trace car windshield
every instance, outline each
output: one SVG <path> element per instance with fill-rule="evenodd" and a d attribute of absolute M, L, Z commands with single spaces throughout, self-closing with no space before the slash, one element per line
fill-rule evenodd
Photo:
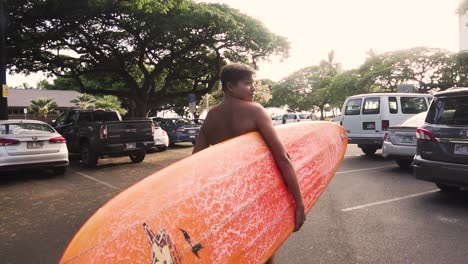
<path fill-rule="evenodd" d="M 56 131 L 50 127 L 50 126 L 46 124 L 34 123 L 24 123 L 20 122 L 22 123 L 18 123 L 2 124 L 0 126 L 0 134 L 13 134 L 15 135 L 28 134 L 53 133 Z"/>
<path fill-rule="evenodd" d="M 310 116 L 307 114 L 299 114 L 299 119 L 310 119 Z"/>
<path fill-rule="evenodd" d="M 175 119 L 174 118 L 173 123 L 178 126 L 185 125 L 196 125 L 196 123 L 191 120 L 187 119 Z"/>
<path fill-rule="evenodd" d="M 420 113 L 406 120 L 400 124 L 402 126 L 413 127 L 417 127 L 422 126 L 426 117 L 427 112 L 422 112 L 424 113 Z"/>
<path fill-rule="evenodd" d="M 468 125 L 468 96 L 461 96 L 459 97 L 447 97 L 435 98 L 432 103 L 428 114 L 426 120 L 426 122 L 433 124 L 454 125 Z"/>

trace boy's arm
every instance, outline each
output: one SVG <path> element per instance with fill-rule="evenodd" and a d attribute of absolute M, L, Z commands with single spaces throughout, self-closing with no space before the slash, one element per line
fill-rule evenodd
<path fill-rule="evenodd" d="M 204 149 L 209 147 L 209 144 L 206 135 L 204 131 L 206 129 L 204 125 L 203 124 L 199 131 L 199 133 L 196 140 L 195 146 L 194 146 L 192 154 L 194 154 Z"/>
<path fill-rule="evenodd" d="M 297 181 L 297 177 L 289 156 L 286 149 L 280 140 L 274 128 L 271 120 L 263 108 L 258 108 L 256 121 L 257 129 L 260 132 L 269 148 L 281 173 L 287 188 L 293 197 L 296 206 L 295 213 L 295 227 L 294 231 L 298 231 L 303 224 L 306 218 L 304 210 L 304 206 L 299 186 Z"/>

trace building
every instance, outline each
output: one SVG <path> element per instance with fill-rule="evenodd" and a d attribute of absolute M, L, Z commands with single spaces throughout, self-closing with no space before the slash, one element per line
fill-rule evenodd
<path fill-rule="evenodd" d="M 71 103 L 70 101 L 77 98 L 77 97 L 82 94 L 76 91 L 64 90 L 52 90 L 30 89 L 9 89 L 8 106 L 8 111 L 9 119 L 24 118 L 35 118 L 29 113 L 25 114 L 24 112 L 31 104 L 31 100 L 42 98 L 52 98 L 56 102 L 58 106 L 61 111 L 68 109 L 75 108 L 75 104 Z M 55 118 L 52 114 L 49 118 Z"/>

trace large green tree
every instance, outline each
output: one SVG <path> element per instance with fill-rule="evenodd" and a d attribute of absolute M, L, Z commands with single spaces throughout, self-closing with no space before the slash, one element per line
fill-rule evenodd
<path fill-rule="evenodd" d="M 290 111 L 309 111 L 317 109 L 321 112 L 321 119 L 324 119 L 324 115 L 325 107 L 333 101 L 330 92 L 330 87 L 334 78 L 341 70 L 341 65 L 335 61 L 334 53 L 332 50 L 328 55 L 328 60 L 322 60 L 319 65 L 307 67 L 293 73 L 285 78 L 277 84 L 273 86 L 272 90 L 273 98 L 269 106 L 278 107 L 283 107 L 287 106 Z"/>
<path fill-rule="evenodd" d="M 397 87 L 402 84 L 413 84 L 418 92 L 425 93 L 432 89 L 439 89 L 443 90 L 452 86 L 456 83 L 457 77 L 455 54 L 446 50 L 422 47 L 410 48 L 412 49 L 393 51 L 380 54 L 370 53 L 364 64 L 360 67 L 359 71 L 361 75 L 361 85 L 369 87 L 374 86 L 374 90 L 385 92 L 393 92 L 397 91 Z"/>
<path fill-rule="evenodd" d="M 272 33 L 260 22 L 226 5 L 217 4 L 197 3 L 187 0 L 124 0 L 120 1 L 100 0 L 79 1 L 33 0 L 6 0 L 9 11 L 10 23 L 7 41 L 9 51 L 8 66 L 11 72 L 33 72 L 41 70 L 54 75 L 73 79 L 83 93 L 114 95 L 127 100 L 135 116 L 145 117 L 151 108 L 175 103 L 193 92 L 199 97 L 215 87 L 220 69 L 228 60 L 249 63 L 254 66 L 260 61 L 272 55 L 288 56 L 289 44 L 285 38 Z M 87 82 L 97 76 L 104 76 L 112 81 L 112 85 L 93 85 Z"/>

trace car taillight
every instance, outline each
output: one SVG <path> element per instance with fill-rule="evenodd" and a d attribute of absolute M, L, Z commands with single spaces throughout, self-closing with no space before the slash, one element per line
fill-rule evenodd
<path fill-rule="evenodd" d="M 105 125 L 101 125 L 100 134 L 100 139 L 104 140 L 107 139 L 107 126 Z"/>
<path fill-rule="evenodd" d="M 382 120 L 382 129 L 383 131 L 387 131 L 389 127 L 389 120 Z"/>
<path fill-rule="evenodd" d="M 436 141 L 438 140 L 433 136 L 432 132 L 426 129 L 421 128 L 417 128 L 416 131 L 416 138 L 419 140 Z"/>
<path fill-rule="evenodd" d="M 388 132 L 386 132 L 384 136 L 384 141 L 386 142 L 390 142 L 390 138 Z"/>
<path fill-rule="evenodd" d="M 12 139 L 0 138 L 0 146 L 5 146 L 18 144 L 20 141 Z"/>
<path fill-rule="evenodd" d="M 60 136 L 59 137 L 55 137 L 48 140 L 52 143 L 65 143 L 66 141 L 64 137 Z"/>

